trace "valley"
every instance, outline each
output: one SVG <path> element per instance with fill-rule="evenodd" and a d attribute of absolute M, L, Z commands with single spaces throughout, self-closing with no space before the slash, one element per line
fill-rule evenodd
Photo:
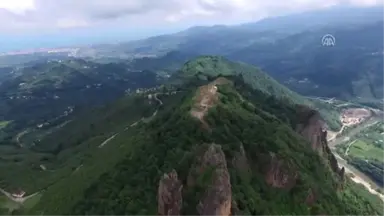
<path fill-rule="evenodd" d="M 132 101 L 122 106 L 130 108 L 116 110 L 113 118 L 119 119 L 121 125 L 119 126 L 101 130 L 102 134 L 98 135 L 92 131 L 88 132 L 90 137 L 83 141 L 76 141 L 76 138 L 66 144 L 69 147 L 64 147 L 59 154 L 59 158 L 64 161 L 56 161 L 51 159 L 47 162 L 39 163 L 40 168 L 39 170 L 40 174 L 35 173 L 33 178 L 46 178 L 50 183 L 37 182 L 40 186 L 37 188 L 32 189 L 29 183 L 17 184 L 15 181 L 14 185 L 19 187 L 24 184 L 22 188 L 28 191 L 27 195 L 22 200 L 23 201 L 34 198 L 32 204 L 31 203 L 27 209 L 21 200 L 22 199 L 12 200 L 18 202 L 20 206 L 20 210 L 30 212 L 44 207 L 40 203 L 50 202 L 47 197 L 58 196 L 62 193 L 68 193 L 58 189 L 69 182 L 78 182 L 85 175 L 93 175 L 100 176 L 116 165 L 124 156 L 134 150 L 127 146 L 123 147 L 122 140 L 127 139 L 127 133 L 132 135 L 132 140 L 138 132 L 146 127 L 145 125 L 151 125 L 159 120 L 164 113 L 163 109 L 167 109 L 175 98 L 185 97 L 189 84 L 178 90 L 172 89 L 166 90 L 161 88 L 149 89 L 142 89 L 126 96 L 122 101 Z M 73 126 L 78 124 L 88 118 L 93 122 L 95 129 L 106 122 L 110 117 L 104 118 L 105 114 L 111 112 L 107 110 L 113 108 L 114 110 L 118 103 L 114 105 L 110 105 L 110 108 L 106 109 L 101 108 L 100 112 L 97 111 L 93 114 L 77 117 L 63 124 L 55 130 L 47 128 L 50 133 L 35 133 L 27 134 L 31 131 L 25 131 L 17 136 L 21 139 L 26 140 L 23 136 L 28 136 L 31 140 L 33 134 L 39 134 L 41 141 L 32 145 L 33 149 L 39 149 L 51 140 L 55 140 L 57 136 L 62 136 L 66 133 L 74 133 L 75 137 L 82 134 L 85 127 L 77 131 L 73 130 Z M 198 91 L 202 94 L 201 101 L 195 110 L 190 111 L 200 119 L 205 128 L 211 128 L 212 122 L 205 120 L 208 112 L 219 100 L 218 93 L 218 86 L 223 85 L 227 85 L 227 81 L 222 82 L 218 79 L 215 84 L 206 89 L 202 88 Z M 273 82 L 269 83 L 265 83 L 261 84 L 250 83 L 251 88 L 247 90 L 239 87 L 243 95 L 237 103 L 247 103 L 246 99 L 254 98 L 258 94 L 259 94 L 258 100 L 264 97 L 263 88 L 269 88 L 269 92 L 279 96 L 279 92 L 285 95 L 291 95 L 293 101 L 304 101 L 306 100 L 286 89 L 282 88 Z M 358 126 L 352 130 L 357 130 L 367 122 L 371 121 L 373 118 L 367 121 L 359 120 L 359 118 L 368 118 L 365 111 L 360 108 L 350 108 L 349 110 L 340 112 L 340 122 L 344 124 L 340 130 L 336 139 L 329 143 L 333 150 L 339 140 L 350 135 L 353 131 L 344 132 L 344 128 L 353 124 Z M 95 162 L 104 153 L 112 151 L 115 159 L 104 165 L 104 171 L 95 171 L 96 165 L 101 165 L 102 161 Z M 128 121 L 121 118 L 123 113 L 129 114 L 131 109 L 145 111 L 137 106 L 150 106 L 150 108 L 143 117 L 141 113 Z M 365 176 L 353 171 L 353 167 L 343 161 L 336 155 L 339 160 L 340 165 L 345 166 L 346 174 L 351 172 L 355 175 L 355 182 L 361 183 L 356 178 L 367 178 Z M 186 65 L 182 70 L 189 74 L 194 72 L 190 65 L 198 65 L 201 60 L 209 66 L 211 61 L 216 59 L 198 59 Z M 89 187 L 92 182 L 84 183 L 84 188 L 79 191 L 69 192 L 66 196 L 71 197 L 75 196 L 73 202 L 80 199 L 81 195 L 75 195 Z M 265 103 L 260 102 L 246 109 L 256 109 L 257 105 L 267 108 L 266 104 L 271 103 L 266 97 Z M 268 108 L 270 113 L 273 113 L 280 118 L 287 114 L 282 113 L 274 108 Z M 209 68 L 203 74 L 208 74 L 212 77 L 220 68 Z M 98 112 L 102 118 L 100 123 L 96 121 L 92 120 Z M 251 89 L 261 89 L 261 93 L 255 93 L 250 94 Z M 78 143 L 79 147 L 71 147 L 70 142 Z M 316 102 L 315 104 L 321 104 L 324 111 L 325 102 Z M 285 121 L 289 121 L 294 116 L 287 115 Z M 71 157 L 67 157 L 69 152 L 75 153 Z M 60 202 L 64 209 L 67 204 Z M 267 118 L 271 118 L 270 114 L 264 114 Z M 211 99 L 207 98 L 210 94 L 214 94 Z M 244 77 L 239 79 L 249 82 Z M 202 79 L 202 73 L 197 75 Z M 3 191 L 6 195 L 9 193 L 4 190 Z M 337 103 L 332 105 L 337 108 Z M 105 125 L 101 128 L 109 128 Z M 48 156 L 50 152 L 44 152 Z M 199 109 L 203 110 L 201 115 Z M 14 186 L 9 187 L 11 191 Z M 271 87 L 276 89 L 271 91 Z M 201 96 L 196 96 L 197 100 Z M 127 148 L 123 152 L 122 148 Z M 117 124 L 116 120 L 112 123 Z M 139 140 L 144 138 L 140 136 Z M 330 106 L 326 109 L 330 110 Z M 290 112 L 288 108 L 286 112 Z M 363 116 L 359 115 L 363 112 Z M 226 69 L 231 73 L 231 70 Z"/>
<path fill-rule="evenodd" d="M 269 17 L 256 22 L 230 25 L 196 26 L 174 33 L 168 33 L 132 41 L 116 41 L 112 44 L 96 44 L 0 53 L 0 215 L 282 215 L 384 215 L 384 176 L 383 43 L 383 9 L 376 7 L 330 7 L 319 10 Z M 88 15 L 101 20 L 116 19 L 113 13 Z M 321 39 L 325 35 L 331 35 L 338 42 L 326 47 Z M 220 9 L 208 3 L 204 7 L 207 11 Z M 151 13 L 137 24 L 153 18 Z M 150 4 L 155 8 L 162 3 Z"/>
<path fill-rule="evenodd" d="M 83 192 L 107 172 L 115 167 L 134 148 L 121 144 L 127 139 L 140 144 L 139 140 L 152 139 L 143 135 L 137 137 L 139 133 L 149 134 L 141 130 L 158 121 L 167 109 L 176 101 L 180 101 L 180 97 L 185 97 L 190 88 L 195 88 L 197 84 L 206 82 L 217 76 L 235 76 L 248 88 L 240 88 L 241 92 L 239 103 L 246 103 L 247 98 L 258 102 L 245 109 L 268 109 L 264 115 L 266 119 L 281 119 L 289 125 L 296 124 L 295 115 L 290 104 L 304 104 L 318 110 L 324 118 L 330 129 L 337 129 L 338 133 L 329 130 L 329 145 L 334 153 L 340 165 L 344 167 L 347 175 L 354 174 L 350 177 L 354 182 L 362 184 L 374 195 L 383 196 L 367 185 L 374 185 L 367 176 L 349 164 L 339 156 L 335 149 L 345 138 L 357 133 L 369 123 L 375 122 L 380 112 L 357 103 L 334 99 L 313 97 L 305 98 L 274 81 L 258 68 L 240 63 L 232 62 L 222 57 L 210 56 L 204 56 L 186 62 L 177 74 L 169 77 L 170 83 L 158 80 L 148 86 L 141 84 L 130 87 L 128 92 L 125 86 L 118 91 L 121 98 L 114 102 L 101 106 L 89 105 L 83 108 L 72 99 L 64 103 L 67 94 L 65 88 L 55 102 L 62 105 L 66 108 L 63 115 L 62 109 L 56 115 L 48 114 L 48 120 L 37 118 L 23 117 L 29 120 L 34 120 L 30 127 L 23 127 L 6 133 L 14 134 L 14 142 L 0 147 L 15 155 L 1 155 L 4 164 L 0 164 L 0 169 L 5 170 L 0 175 L 2 182 L 2 192 L 9 200 L 3 203 L 16 202 L 9 210 L 27 212 L 35 212 L 45 208 L 41 203 L 49 203 L 52 196 L 64 196 L 73 198 L 70 203 L 67 198 L 50 204 L 54 206 L 60 206 L 59 211 L 70 211 L 79 201 Z M 219 78 L 215 85 L 200 88 L 201 97 L 197 94 L 196 98 L 201 100 L 191 112 L 195 116 L 202 122 L 204 128 L 212 128 L 206 117 L 219 100 L 217 86 L 226 85 L 227 81 L 221 82 Z M 77 190 L 66 192 L 61 189 L 63 185 L 84 180 Z M 17 187 L 27 192 L 23 198 L 14 198 L 9 192 L 15 191 Z M 3 128 L 4 132 L 13 126 L 21 125 L 19 121 L 10 120 Z M 97 94 L 104 92 L 110 95 L 110 88 L 106 85 L 99 85 Z M 108 162 L 98 161 L 107 152 L 115 158 Z M 15 175 L 26 177 L 33 181 L 14 180 Z M 72 60 L 68 64 L 90 64 Z M 285 101 L 285 105 L 274 102 L 274 98 Z M 94 97 L 92 91 L 81 97 Z M 91 181 L 83 178 L 90 175 L 96 178 Z M 65 137 L 65 141 L 58 142 L 58 137 Z M 5 171 L 10 165 L 14 167 L 12 171 Z M 194 82 L 185 84 L 186 80 L 195 80 Z M 279 105 L 268 107 L 271 102 Z M 98 171 L 94 170 L 100 166 L 105 167 Z M 367 197 L 376 203 L 375 198 Z M 109 65 L 111 69 L 116 66 Z"/>
<path fill-rule="evenodd" d="M 383 120 L 383 111 L 382 111 L 367 107 L 363 108 L 348 108 L 348 106 L 356 107 L 357 105 L 350 102 L 342 103 L 344 102 L 338 102 L 333 98 L 328 99 L 326 98 L 315 98 L 325 102 L 334 104 L 338 107 L 343 107 L 344 109 L 339 116 L 342 123 L 341 129 L 337 132 L 328 130 L 327 137 L 329 145 L 341 166 L 345 167 L 346 173 L 351 174 L 351 179 L 355 182 L 363 185 L 371 193 L 380 197 L 380 199 L 384 201 L 384 195 L 382 191 L 383 186 L 372 180 L 372 178 L 365 174 L 350 163 L 341 156 L 339 155 L 347 156 L 351 146 L 359 141 L 353 138 L 357 136 L 367 129 L 377 124 L 382 124 Z M 376 154 L 378 160 L 382 161 L 384 158 L 383 154 L 384 150 L 379 148 L 372 151 Z M 372 142 L 380 142 L 382 136 L 376 136 Z M 344 148 L 340 148 L 340 146 L 344 146 Z"/>
<path fill-rule="evenodd" d="M 362 172 L 357 169 L 351 164 L 342 157 L 341 157 L 336 149 L 339 145 L 343 144 L 346 140 L 350 140 L 350 138 L 357 134 L 361 133 L 364 129 L 368 128 L 373 125 L 382 120 L 381 118 L 372 118 L 367 121 L 360 124 L 351 130 L 338 136 L 335 138 L 333 137 L 328 139 L 330 147 L 335 155 L 337 159 L 340 166 L 345 167 L 346 173 L 353 174 L 349 177 L 355 182 L 359 184 L 363 184 L 366 189 L 371 193 L 378 196 L 384 201 L 384 194 L 379 190 L 379 193 L 377 190 L 383 188 L 383 186 L 375 182 L 368 176 Z M 377 154 L 383 155 L 383 151 L 381 149 Z"/>

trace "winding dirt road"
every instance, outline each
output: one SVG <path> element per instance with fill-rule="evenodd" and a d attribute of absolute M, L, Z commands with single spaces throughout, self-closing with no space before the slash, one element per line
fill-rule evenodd
<path fill-rule="evenodd" d="M 340 166 L 345 168 L 346 173 L 350 173 L 353 174 L 352 180 L 357 183 L 364 185 L 365 188 L 371 193 L 377 195 L 384 203 L 384 195 L 373 189 L 376 188 L 380 188 L 382 187 L 373 181 L 366 175 L 351 165 L 336 152 L 336 146 L 344 142 L 346 138 L 352 137 L 353 136 L 359 133 L 364 129 L 371 126 L 379 121 L 377 118 L 373 118 L 369 120 L 352 129 L 344 134 L 338 137 L 333 138 L 328 140 L 329 143 L 328 143 Z"/>
<path fill-rule="evenodd" d="M 6 197 L 13 201 L 21 204 L 25 202 L 27 200 L 35 196 L 41 192 L 36 192 L 27 196 L 18 198 L 19 197 L 15 197 L 10 193 L 1 188 L 0 189 L 0 193 L 4 194 Z M 120 134 L 118 133 L 116 133 L 101 143 L 98 147 L 101 148 L 106 145 L 118 135 Z M 20 137 L 29 132 L 30 131 L 26 130 L 18 134 L 16 139 L 19 145 L 22 147 L 22 143 L 20 141 Z M 163 93 L 156 93 L 154 94 L 154 98 L 159 104 L 160 107 L 161 105 L 162 107 L 163 103 L 157 96 L 160 94 L 165 94 Z M 132 127 L 136 125 L 140 122 L 144 120 L 145 120 L 145 118 L 141 118 L 141 119 L 135 122 L 125 129 L 126 130 L 130 127 Z M 158 109 L 155 110 L 155 111 L 150 118 L 150 119 L 157 115 Z M 82 166 L 81 164 L 74 172 L 78 171 Z"/>

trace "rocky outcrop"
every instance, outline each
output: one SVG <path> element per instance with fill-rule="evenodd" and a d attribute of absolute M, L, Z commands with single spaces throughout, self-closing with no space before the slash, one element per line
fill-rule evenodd
<path fill-rule="evenodd" d="M 298 123 L 296 126 L 296 131 L 309 141 L 313 150 L 317 151 L 318 153 L 322 155 L 323 151 L 324 142 L 327 139 L 323 139 L 324 137 L 325 122 L 322 119 L 320 115 L 317 111 L 313 110 L 308 107 L 304 106 L 298 106 L 297 111 L 298 119 Z"/>
<path fill-rule="evenodd" d="M 333 172 L 339 176 L 342 181 L 344 178 L 344 172 L 342 172 L 338 165 L 337 159 L 331 151 L 328 145 L 327 138 L 327 134 L 326 125 L 319 113 L 319 112 L 308 107 L 300 105 L 297 109 L 298 123 L 296 127 L 296 131 L 300 134 L 307 140 L 308 140 L 311 145 L 312 149 L 319 153 L 319 155 L 323 157 L 327 162 L 330 166 Z"/>
<path fill-rule="evenodd" d="M 342 181 L 344 181 L 345 177 L 345 169 L 343 166 L 340 170 L 339 174 L 341 178 Z"/>
<path fill-rule="evenodd" d="M 344 167 L 340 169 L 336 158 L 329 147 L 326 140 L 324 142 L 324 151 L 326 154 L 328 158 L 329 164 L 333 172 L 337 174 L 342 182 L 344 179 Z M 326 130 L 324 133 L 326 134 Z"/>
<path fill-rule="evenodd" d="M 270 160 L 266 175 L 265 176 L 266 183 L 273 187 L 278 188 L 291 189 L 296 183 L 297 178 L 298 180 L 298 172 L 294 170 L 294 168 L 289 166 L 285 161 L 278 158 L 275 154 L 271 153 L 270 156 L 271 160 Z"/>
<path fill-rule="evenodd" d="M 188 187 L 193 187 L 197 184 L 202 184 L 197 180 L 203 176 L 207 176 L 209 177 L 203 185 L 198 185 L 204 189 L 201 197 L 198 197 L 199 201 L 197 206 L 197 210 L 200 215 L 230 215 L 231 213 L 232 193 L 229 172 L 228 172 L 226 159 L 220 145 L 212 144 L 208 146 L 202 155 L 196 157 L 196 162 L 193 166 L 187 180 Z"/>
<path fill-rule="evenodd" d="M 250 171 L 250 166 L 249 166 L 245 151 L 243 146 L 241 143 L 240 148 L 241 149 L 237 152 L 235 154 L 232 160 L 232 164 L 236 169 L 238 171 L 243 174 L 249 173 Z"/>
<path fill-rule="evenodd" d="M 159 215 L 180 215 L 180 213 L 182 205 L 182 185 L 181 181 L 178 180 L 178 178 L 177 174 L 175 170 L 171 170 L 173 171 L 167 174 L 164 174 L 160 181 L 158 191 L 158 211 Z"/>
<path fill-rule="evenodd" d="M 234 200 L 232 200 L 231 213 L 231 215 L 241 215 L 241 213 L 240 209 L 239 209 L 236 201 Z"/>
<path fill-rule="evenodd" d="M 314 192 L 313 189 L 309 189 L 308 192 L 308 194 L 306 198 L 305 203 L 309 206 L 310 206 L 314 205 L 316 201 L 316 197 Z"/>

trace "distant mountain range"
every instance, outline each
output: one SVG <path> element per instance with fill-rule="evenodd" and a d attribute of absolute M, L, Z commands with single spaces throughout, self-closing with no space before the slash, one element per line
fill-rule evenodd
<path fill-rule="evenodd" d="M 30 101 L 33 95 L 45 96 L 56 103 L 54 96 L 63 97 L 70 91 L 74 92 L 79 89 L 86 95 L 75 94 L 80 97 L 70 96 L 64 106 L 57 104 L 62 107 L 56 110 L 52 115 L 62 112 L 63 107 L 85 104 L 101 104 L 123 94 L 127 88 L 152 87 L 160 84 L 159 80 L 166 79 L 177 71 L 189 60 L 201 55 L 213 54 L 223 56 L 228 59 L 247 63 L 256 66 L 293 91 L 306 96 L 335 97 L 350 100 L 362 100 L 376 103 L 383 98 L 383 25 L 382 8 L 333 8 L 325 10 L 270 18 L 255 23 L 231 26 L 194 27 L 175 34 L 157 36 L 143 40 L 114 45 L 103 45 L 77 51 L 85 58 L 79 59 L 58 53 L 11 56 L 1 59 L 18 65 L 1 68 L 0 93 L 5 102 L 16 97 L 27 97 Z M 44 109 L 37 107 L 31 107 L 31 111 L 27 113 L 21 111 L 31 102 L 26 100 L 26 104 L 6 102 L 0 108 L 2 117 L 6 116 L 11 119 L 22 119 L 32 113 L 36 118 Z M 336 39 L 336 45 L 332 47 L 322 47 L 321 38 L 326 34 L 332 34 Z M 101 89 L 88 87 L 101 84 Z M 13 106 L 21 107 L 10 112 Z M 109 93 L 103 96 L 102 89 Z M 15 114 L 17 110 L 21 110 L 20 114 Z M 340 19 L 335 19 L 340 13 Z M 308 20 L 313 20 L 313 26 Z M 41 101 L 41 106 L 47 103 Z"/>
<path fill-rule="evenodd" d="M 246 47 L 250 45 L 256 45 L 266 42 L 272 42 L 290 35 L 306 31 L 312 31 L 325 28 L 343 28 L 353 26 L 362 26 L 383 20 L 383 7 L 356 8 L 352 7 L 332 7 L 326 9 L 276 17 L 267 18 L 257 22 L 230 26 L 222 25 L 193 27 L 179 33 L 156 36 L 141 40 L 111 45 L 103 45 L 101 52 L 113 51 L 117 54 L 139 54 L 162 54 L 174 50 L 182 50 L 186 52 L 197 52 L 201 54 L 215 54 L 224 55 L 228 52 Z"/>
<path fill-rule="evenodd" d="M 306 95 L 315 96 L 336 97 L 344 99 L 362 98 L 379 99 L 383 98 L 383 15 L 383 8 L 375 7 L 371 8 L 333 8 L 325 10 L 265 19 L 259 22 L 234 26 L 195 27 L 175 34 L 152 37 L 144 40 L 130 42 L 103 48 L 104 51 L 111 49 L 118 53 L 147 55 L 157 55 L 159 59 L 148 62 L 172 63 L 173 67 L 182 65 L 186 58 L 201 55 L 221 55 L 233 60 L 240 61 L 255 65 L 263 69 L 275 78 L 293 90 Z M 332 34 L 336 39 L 336 45 L 332 47 L 322 47 L 321 38 L 327 34 Z M 181 60 L 177 55 L 184 56 Z"/>
<path fill-rule="evenodd" d="M 337 132 L 341 127 L 339 105 L 304 96 L 336 97 L 351 100 L 363 99 L 383 102 L 383 24 L 382 10 L 377 8 L 332 8 L 326 10 L 266 19 L 256 23 L 233 26 L 194 27 L 182 32 L 114 45 L 93 46 L 78 50 L 75 56 L 67 53 L 39 53 L 0 57 L 0 104 L 0 189 L 12 192 L 21 187 L 31 198 L 22 203 L 7 205 L 0 196 L 0 215 L 26 215 L 30 214 L 123 215 L 267 215 L 286 214 L 309 215 L 383 215 L 382 201 L 351 181 L 339 165 L 327 142 L 327 128 Z M 335 47 L 322 46 L 321 39 L 326 34 L 332 34 L 336 39 Z"/>

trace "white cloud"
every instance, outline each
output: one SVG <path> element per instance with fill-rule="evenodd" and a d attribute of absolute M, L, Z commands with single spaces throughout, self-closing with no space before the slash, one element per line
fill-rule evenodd
<path fill-rule="evenodd" d="M 352 5 L 363 6 L 373 6 L 384 2 L 381 0 L 350 0 L 350 2 Z"/>
<path fill-rule="evenodd" d="M 6 10 L 8 10 L 13 13 L 20 14 L 22 14 L 28 10 L 32 10 L 36 8 L 35 7 L 34 0 L 0 0 L 0 8 L 2 8 Z"/>
<path fill-rule="evenodd" d="M 57 20 L 56 24 L 58 28 L 69 28 L 84 27 L 89 26 L 89 23 L 86 21 L 81 19 L 71 18 L 61 18 Z"/>
<path fill-rule="evenodd" d="M 378 4 L 382 3 L 382 0 L 266 0 L 0 0 L 0 32 L 23 31 L 32 30 L 36 31 L 53 29 L 81 27 L 116 24 L 117 23 L 122 24 L 126 27 L 142 25 L 166 25 L 170 22 L 177 23 L 185 22 L 198 24 L 213 23 L 217 22 L 226 23 L 233 23 L 252 20 L 272 15 L 278 15 L 282 13 L 301 11 L 331 6 L 339 4 L 345 4 L 365 6 Z"/>

